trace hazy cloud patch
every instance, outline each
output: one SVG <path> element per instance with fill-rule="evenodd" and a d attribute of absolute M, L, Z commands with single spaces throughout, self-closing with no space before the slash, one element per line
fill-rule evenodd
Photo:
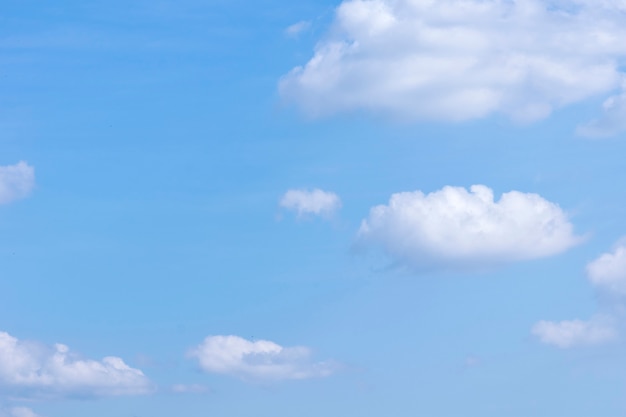
<path fill-rule="evenodd" d="M 25 197 L 29 195 L 34 187 L 35 183 L 35 177 L 34 168 L 25 162 L 22 161 L 14 165 L 0 166 L 0 204 L 6 204 Z"/>
<path fill-rule="evenodd" d="M 337 194 L 319 189 L 308 190 L 304 189 L 293 189 L 287 191 L 281 198 L 279 204 L 282 208 L 296 212 L 298 216 L 313 215 L 327 217 L 331 216 L 341 208 L 341 200 Z"/>
<path fill-rule="evenodd" d="M 542 343 L 555 346 L 563 349 L 581 346 L 588 346 L 604 344 L 617 338 L 617 332 L 614 327 L 613 323 L 613 319 L 607 316 L 595 316 L 590 320 L 586 321 L 582 320 L 569 320 L 557 322 L 551 321 L 541 321 L 534 325 L 532 332 Z"/>

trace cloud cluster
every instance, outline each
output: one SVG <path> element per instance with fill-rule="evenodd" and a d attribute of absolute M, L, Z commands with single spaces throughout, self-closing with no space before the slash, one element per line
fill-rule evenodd
<path fill-rule="evenodd" d="M 303 66 L 296 67 L 281 79 L 278 90 L 285 99 L 296 103 L 313 117 L 347 111 L 366 110 L 410 120 L 422 119 L 460 121 L 501 113 L 521 122 L 544 118 L 557 108 L 619 90 L 625 75 L 619 68 L 626 55 L 626 16 L 624 3 L 620 1 L 556 0 L 344 0 L 337 9 L 331 31 L 316 46 L 313 57 Z M 605 116 L 584 129 L 580 133 L 603 133 L 624 127 L 624 123 L 612 116 L 610 108 Z M 614 109 L 622 109 L 621 99 L 616 99 Z"/>
<path fill-rule="evenodd" d="M 426 195 L 420 191 L 393 194 L 387 205 L 380 205 L 371 209 L 369 217 L 362 222 L 358 235 L 359 244 L 379 245 L 392 257 L 402 263 L 416 268 L 459 269 L 481 268 L 508 262 L 539 258 L 557 254 L 564 251 L 580 242 L 581 238 L 574 235 L 572 225 L 561 208 L 538 195 L 513 191 L 504 194 L 495 202 L 493 191 L 484 185 L 473 185 L 468 192 L 465 188 L 448 186 Z"/>
<path fill-rule="evenodd" d="M 0 386 L 6 392 L 11 392 L 20 397 L 29 398 L 92 397 L 147 394 L 152 390 L 152 384 L 140 370 L 129 367 L 123 360 L 117 357 L 106 357 L 100 361 L 80 359 L 70 352 L 67 346 L 58 343 L 52 348 L 31 342 L 21 341 L 5 332 L 0 332 Z"/>
<path fill-rule="evenodd" d="M 294 189 L 286 192 L 282 197 L 279 203 L 280 206 L 288 210 L 296 211 L 299 217 L 308 214 L 322 216 L 329 216 L 335 213 L 341 206 L 341 201 L 338 195 L 334 193 L 316 189 L 310 190 Z"/>
<path fill-rule="evenodd" d="M 570 348 L 575 346 L 596 345 L 602 344 L 613 340 L 618 336 L 610 317 L 606 316 L 595 316 L 590 320 L 586 321 L 580 320 L 575 320 L 555 322 L 549 321 L 541 321 L 534 325 L 532 329 L 532 334 L 538 338 L 542 343 L 552 345 L 561 348 Z"/>
<path fill-rule="evenodd" d="M 305 347 L 283 347 L 273 342 L 264 340 L 250 341 L 237 336 L 208 336 L 201 344 L 190 351 L 188 356 L 197 360 L 201 369 L 206 372 L 233 376 L 248 380 L 283 380 L 304 379 L 329 376 L 335 371 L 335 365 L 330 362 L 312 362 L 311 357 L 311 350 Z"/>
<path fill-rule="evenodd" d="M 11 202 L 28 196 L 34 187 L 35 179 L 34 168 L 26 163 L 22 161 L 14 165 L 4 166 L 0 166 L 0 204 L 6 204 Z"/>

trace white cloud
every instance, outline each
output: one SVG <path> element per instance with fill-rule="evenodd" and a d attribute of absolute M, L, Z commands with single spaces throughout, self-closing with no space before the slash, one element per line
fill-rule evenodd
<path fill-rule="evenodd" d="M 309 214 L 327 216 L 331 215 L 337 211 L 341 206 L 341 199 L 334 193 L 325 191 L 318 189 L 312 190 L 288 190 L 282 197 L 280 201 L 280 206 L 286 209 L 296 211 L 299 216 Z"/>
<path fill-rule="evenodd" d="M 4 166 L 0 166 L 0 204 L 4 204 L 9 203 L 15 200 L 23 198 L 29 195 L 34 186 L 35 180 L 34 168 L 22 161 L 14 165 Z"/>
<path fill-rule="evenodd" d="M 292 37 L 296 37 L 310 28 L 311 24 L 309 21 L 300 21 L 286 28 L 285 32 L 288 36 Z"/>
<path fill-rule="evenodd" d="M 595 316 L 589 321 L 578 320 L 562 321 L 558 322 L 546 321 L 541 321 L 534 325 L 532 332 L 542 343 L 552 345 L 563 349 L 578 346 L 586 346 L 603 344 L 613 340 L 617 337 L 617 333 L 613 326 L 611 317 L 606 316 Z"/>
<path fill-rule="evenodd" d="M 394 194 L 387 205 L 380 205 L 372 208 L 368 218 L 362 222 L 358 235 L 358 243 L 379 245 L 391 256 L 401 262 L 417 268 L 468 269 L 487 267 L 502 263 L 550 256 L 564 251 L 580 242 L 581 238 L 573 235 L 573 227 L 565 213 L 556 205 L 535 194 L 528 194 L 515 191 L 504 193 L 498 201 L 494 201 L 493 190 L 483 185 L 473 185 L 468 192 L 465 188 L 447 186 L 440 190 L 426 195 L 419 191 Z"/>
<path fill-rule="evenodd" d="M 189 356 L 198 360 L 200 368 L 205 372 L 229 375 L 249 380 L 283 380 L 304 379 L 330 376 L 334 371 L 336 367 L 332 362 L 312 362 L 310 349 L 303 347 L 283 347 L 273 342 L 264 340 L 250 341 L 237 336 L 209 336 L 198 346 L 189 352 Z"/>
<path fill-rule="evenodd" d="M 346 0 L 337 8 L 331 31 L 316 46 L 314 55 L 306 65 L 295 68 L 281 79 L 279 89 L 283 97 L 298 104 L 311 116 L 322 116 L 344 111 L 365 110 L 410 120 L 425 119 L 456 121 L 485 117 L 495 113 L 503 113 L 516 120 L 529 121 L 544 118 L 557 108 L 618 90 L 624 74 L 619 67 L 626 57 L 626 8 L 623 1 L 556 0 Z M 598 122 L 587 128 L 622 128 L 623 122 Z"/>
<path fill-rule="evenodd" d="M 117 357 L 105 357 L 100 361 L 80 359 L 64 345 L 56 344 L 52 349 L 36 343 L 21 341 L 5 332 L 0 332 L 0 386 L 3 390 L 24 398 L 53 397 L 91 397 L 146 394 L 152 390 L 151 383 L 141 371 L 130 367 Z"/>
<path fill-rule="evenodd" d="M 586 270 L 588 278 L 593 285 L 617 295 L 626 295 L 626 240 L 623 239 L 615 246 L 612 252 L 603 254 L 593 261 L 588 264 Z"/>

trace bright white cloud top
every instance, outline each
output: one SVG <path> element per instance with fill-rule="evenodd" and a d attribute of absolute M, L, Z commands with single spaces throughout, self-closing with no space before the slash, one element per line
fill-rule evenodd
<path fill-rule="evenodd" d="M 283 347 L 273 342 L 265 340 L 250 341 L 240 337 L 232 336 L 209 336 L 198 346 L 189 352 L 189 357 L 197 359 L 201 369 L 206 372 L 233 376 L 248 380 L 295 380 L 329 376 L 335 371 L 336 365 L 331 362 L 315 362 L 311 360 L 312 353 L 310 349 L 305 347 Z"/>
<path fill-rule="evenodd" d="M 612 324 L 611 318 L 604 316 L 595 316 L 590 320 L 586 321 L 580 320 L 575 320 L 555 322 L 549 321 L 540 321 L 532 328 L 532 332 L 542 343 L 555 346 L 564 349 L 581 346 L 588 346 L 604 344 L 613 340 L 617 337 L 617 333 Z"/>
<path fill-rule="evenodd" d="M 614 248 L 612 252 L 603 254 L 593 261 L 588 264 L 586 270 L 588 278 L 594 286 L 613 294 L 622 296 L 626 295 L 626 240 L 622 239 Z"/>
<path fill-rule="evenodd" d="M 14 392 L 18 397 L 33 398 L 82 397 L 96 397 L 145 394 L 152 390 L 152 384 L 140 370 L 129 367 L 123 360 L 117 357 L 106 357 L 99 361 L 78 359 L 65 345 L 57 344 L 51 349 L 36 343 L 21 341 L 5 332 L 0 332 L 0 387 L 7 392 Z"/>
<path fill-rule="evenodd" d="M 337 8 L 331 32 L 316 45 L 313 58 L 303 66 L 295 68 L 281 80 L 279 87 L 282 97 L 296 103 L 312 116 L 321 116 L 344 111 L 365 110 L 386 114 L 396 118 L 460 121 L 501 113 L 521 122 L 545 118 L 555 109 L 600 95 L 616 95 L 625 76 L 619 66 L 626 56 L 626 8 L 622 1 L 461 0 L 346 0 Z M 619 96 L 607 108 L 607 114 L 580 131 L 584 134 L 609 134 L 626 127 L 612 115 L 623 114 L 623 104 Z"/>
<path fill-rule="evenodd" d="M 0 166 L 0 204 L 6 204 L 11 202 L 28 196 L 34 187 L 35 181 L 35 177 L 34 168 L 25 162 L 22 161 L 14 165 L 4 166 Z"/>
<path fill-rule="evenodd" d="M 286 192 L 282 197 L 279 204 L 283 208 L 297 212 L 298 216 L 309 215 L 326 216 L 330 216 L 336 212 L 341 206 L 341 200 L 337 194 L 319 189 L 308 190 L 298 189 L 293 189 Z"/>
<path fill-rule="evenodd" d="M 573 234 L 573 227 L 564 211 L 557 205 L 548 201 L 536 194 L 513 191 L 505 193 L 495 202 L 493 190 L 483 185 L 474 185 L 470 189 L 448 186 L 426 195 L 420 191 L 393 194 L 388 204 L 372 208 L 368 218 L 363 220 L 358 235 L 358 243 L 382 246 L 387 254 L 404 264 L 421 269 L 470 269 L 487 267 L 503 263 L 545 257 L 560 253 L 579 243 L 583 239 Z"/>

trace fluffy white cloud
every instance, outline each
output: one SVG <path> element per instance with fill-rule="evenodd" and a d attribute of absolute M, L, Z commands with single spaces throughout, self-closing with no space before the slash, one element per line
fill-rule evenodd
<path fill-rule="evenodd" d="M 188 356 L 198 360 L 200 368 L 206 372 L 235 376 L 243 379 L 254 380 L 276 380 L 303 379 L 329 376 L 334 372 L 336 365 L 330 362 L 312 362 L 310 349 L 303 347 L 283 347 L 273 342 L 264 340 L 250 341 L 237 336 L 209 336 L 198 346 L 190 351 Z"/>
<path fill-rule="evenodd" d="M 0 387 L 7 392 L 12 392 L 19 396 L 31 398 L 44 397 L 90 397 L 145 394 L 151 391 L 152 387 L 150 381 L 140 370 L 129 367 L 123 360 L 117 357 L 106 357 L 99 361 L 78 359 L 65 345 L 57 344 L 52 348 L 46 347 L 36 343 L 21 341 L 5 332 L 0 332 Z"/>
<path fill-rule="evenodd" d="M 312 190 L 288 190 L 282 197 L 280 201 L 280 206 L 286 209 L 296 211 L 299 216 L 309 214 L 327 216 L 331 215 L 341 207 L 341 199 L 334 193 L 325 191 L 318 189 Z"/>
<path fill-rule="evenodd" d="M 530 121 L 546 117 L 556 108 L 618 90 L 625 76 L 619 67 L 626 57 L 626 7 L 623 1 L 553 0 L 344 0 L 337 9 L 331 31 L 316 46 L 314 55 L 306 65 L 295 68 L 280 80 L 279 89 L 283 97 L 298 104 L 312 116 L 321 116 L 338 112 L 358 110 L 374 111 L 405 119 L 429 119 L 458 121 L 483 117 L 501 112 L 516 120 Z M 623 122 L 612 119 L 610 110 L 606 117 L 612 120 L 598 122 L 587 127 L 587 132 L 623 127 Z"/>
<path fill-rule="evenodd" d="M 603 254 L 593 261 L 588 264 L 586 269 L 589 280 L 596 286 L 602 289 L 617 295 L 626 295 L 626 240 L 623 240 L 615 246 L 612 252 Z"/>
<path fill-rule="evenodd" d="M 0 204 L 5 204 L 24 197 L 28 196 L 34 187 L 35 179 L 34 168 L 22 161 L 17 164 L 6 166 L 0 166 Z"/>
<path fill-rule="evenodd" d="M 599 345 L 613 340 L 617 337 L 617 333 L 613 326 L 611 318 L 606 316 L 595 316 L 590 321 L 575 320 L 555 322 L 549 321 L 539 321 L 532 329 L 532 333 L 543 343 L 555 346 L 561 348 L 569 348 L 577 346 L 592 345 Z"/>
<path fill-rule="evenodd" d="M 440 190 L 426 195 L 419 191 L 394 194 L 387 205 L 372 207 L 368 218 L 363 220 L 358 235 L 358 243 L 380 245 L 389 255 L 403 263 L 419 268 L 468 269 L 486 267 L 502 263 L 550 256 L 564 251 L 580 242 L 581 238 L 573 235 L 573 227 L 565 213 L 556 205 L 535 194 L 530 194 L 513 191 L 504 194 L 495 202 L 493 191 L 484 185 L 473 185 L 468 192 L 465 188 L 447 186 Z"/>

